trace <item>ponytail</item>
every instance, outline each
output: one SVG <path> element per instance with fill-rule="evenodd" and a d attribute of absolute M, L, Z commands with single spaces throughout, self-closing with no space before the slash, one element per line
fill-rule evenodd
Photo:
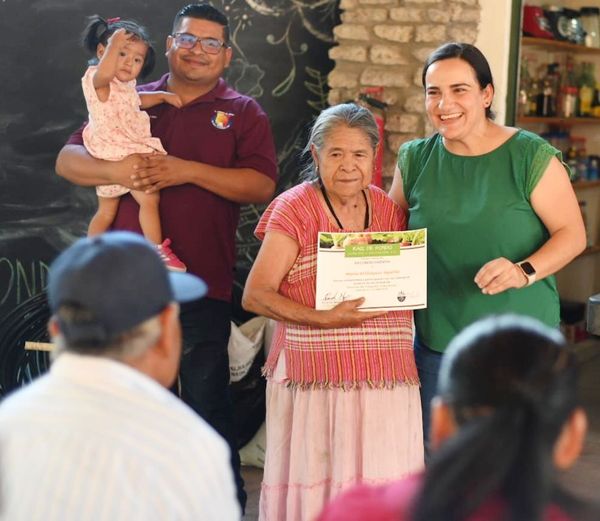
<path fill-rule="evenodd" d="M 522 441 L 519 456 L 519 465 L 514 467 L 505 487 L 505 495 L 510 504 L 514 519 L 542 519 L 544 507 L 552 500 L 556 500 L 558 488 L 555 481 L 556 472 L 553 461 L 554 446 L 564 425 L 578 405 L 577 387 L 578 369 L 574 356 L 564 348 L 555 352 L 555 357 L 545 356 L 545 366 L 538 362 L 536 371 L 532 369 L 529 382 L 523 382 L 514 386 L 517 399 L 527 413 L 527 421 L 519 435 Z"/>
<path fill-rule="evenodd" d="M 523 420 L 521 415 L 510 414 L 506 411 L 494 411 L 489 414 L 475 417 L 460 427 L 457 433 L 445 443 L 433 456 L 427 468 L 422 490 L 415 502 L 412 521 L 461 521 L 478 508 L 489 495 L 500 489 L 518 454 L 518 432 Z"/>
<path fill-rule="evenodd" d="M 466 329 L 448 346 L 443 360 L 438 383 L 439 396 L 451 410 L 458 429 L 433 456 L 426 470 L 423 487 L 413 503 L 412 521 L 463 521 L 484 506 L 497 504 L 502 511 L 502 519 L 509 521 L 541 521 L 548 505 L 555 500 L 555 471 L 553 461 L 553 449 L 563 426 L 577 406 L 576 380 L 577 370 L 574 356 L 565 349 L 563 340 L 557 332 L 529 319 L 507 315 L 482 320 Z"/>
<path fill-rule="evenodd" d="M 92 56 L 88 63 L 94 66 L 98 61 L 96 56 L 99 43 L 106 46 L 111 35 L 117 30 L 122 28 L 133 35 L 148 46 L 143 66 L 140 73 L 140 77 L 144 78 L 151 73 L 154 67 L 156 58 L 155 53 L 147 29 L 134 21 L 117 18 L 105 20 L 100 16 L 96 14 L 87 18 L 88 22 L 82 34 L 82 45 Z"/>
<path fill-rule="evenodd" d="M 98 15 L 93 15 L 88 18 L 88 22 L 82 34 L 82 46 L 94 56 L 96 55 L 97 47 L 101 43 L 105 46 L 111 33 L 107 21 Z"/>

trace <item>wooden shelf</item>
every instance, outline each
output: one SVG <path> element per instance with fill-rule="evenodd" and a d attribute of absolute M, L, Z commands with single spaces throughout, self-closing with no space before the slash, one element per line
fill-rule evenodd
<path fill-rule="evenodd" d="M 586 181 L 588 180 L 578 180 L 580 181 L 573 182 L 572 185 L 574 189 L 579 190 L 592 189 L 590 188 L 600 187 L 600 180 Z"/>
<path fill-rule="evenodd" d="M 598 226 L 600 226 L 600 207 L 594 203 L 590 205 L 589 201 L 596 203 L 596 194 L 600 192 L 600 180 L 579 180 L 572 183 L 578 199 L 588 200 L 587 213 L 588 224 L 594 233 L 595 244 L 586 248 L 575 258 L 573 263 L 561 269 L 557 275 L 561 298 L 585 301 L 593 293 L 599 292 L 599 280 L 594 280 L 594 275 L 600 262 L 600 239 L 598 235 Z M 571 57 L 578 61 L 600 61 L 600 48 L 593 48 L 555 40 L 522 36 L 520 40 L 519 59 L 526 55 L 539 62 L 562 61 Z M 597 136 L 600 131 L 600 117 L 541 117 L 531 116 L 516 117 L 515 125 L 538 133 L 546 131 L 563 131 L 571 135 L 580 133 L 586 136 Z M 517 74 L 515 97 L 519 89 Z M 587 153 L 596 153 L 596 145 L 593 151 Z M 515 98 L 515 109 L 518 105 Z"/>
<path fill-rule="evenodd" d="M 517 123 L 528 124 L 533 124 L 538 123 L 558 126 L 567 127 L 583 124 L 600 124 L 600 118 L 594 117 L 576 117 L 572 118 L 554 117 L 525 116 L 517 118 Z"/>
<path fill-rule="evenodd" d="M 521 39 L 522 45 L 527 46 L 540 47 L 547 51 L 552 50 L 559 52 L 566 52 L 584 54 L 596 54 L 600 55 L 600 48 L 582 46 L 567 42 L 533 37 L 523 36 Z"/>

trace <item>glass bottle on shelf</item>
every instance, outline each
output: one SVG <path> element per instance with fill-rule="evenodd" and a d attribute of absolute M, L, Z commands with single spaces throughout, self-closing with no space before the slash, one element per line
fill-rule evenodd
<path fill-rule="evenodd" d="M 575 67 L 572 55 L 567 55 L 566 57 L 565 70 L 566 68 L 565 81 L 565 85 L 569 87 L 576 87 L 577 85 L 575 71 Z"/>
<path fill-rule="evenodd" d="M 564 86 L 561 90 L 561 94 L 559 104 L 559 109 L 558 114 L 560 117 L 569 118 L 576 116 L 577 100 L 577 87 Z"/>
<path fill-rule="evenodd" d="M 583 117 L 591 116 L 591 108 L 595 86 L 595 79 L 593 73 L 593 64 L 584 61 L 581 65 L 581 70 L 579 80 L 579 115 Z"/>
<path fill-rule="evenodd" d="M 541 87 L 537 97 L 537 116 L 546 117 L 551 117 L 556 116 L 556 97 L 558 90 L 559 80 L 559 76 L 556 70 L 557 64 L 548 64 L 546 67 L 546 71 L 541 80 Z"/>
<path fill-rule="evenodd" d="M 540 91 L 540 82 L 534 78 L 531 83 L 530 91 L 529 92 L 528 99 L 529 109 L 527 113 L 529 115 L 534 116 L 538 114 L 538 102 Z"/>
<path fill-rule="evenodd" d="M 558 115 L 567 118 L 575 117 L 578 113 L 578 91 L 573 59 L 571 55 L 567 55 L 565 65 L 565 73 L 563 76 L 563 80 L 559 105 Z"/>
<path fill-rule="evenodd" d="M 554 100 L 552 88 L 551 84 L 547 78 L 545 78 L 542 83 L 542 89 L 538 95 L 537 112 L 537 116 L 548 117 L 554 115 L 552 110 L 554 106 Z"/>
<path fill-rule="evenodd" d="M 552 90 L 552 95 L 550 111 L 550 116 L 556 116 L 558 113 L 558 108 L 561 101 L 561 86 L 562 82 L 561 75 L 559 68 L 559 63 L 554 62 L 547 65 L 547 78 L 549 83 Z"/>
<path fill-rule="evenodd" d="M 571 135 L 570 139 L 571 143 L 571 146 L 568 151 L 567 156 L 567 163 L 571 170 L 572 175 L 571 177 L 573 181 L 585 179 L 587 175 L 588 159 L 586 149 L 586 138 L 582 136 Z"/>
<path fill-rule="evenodd" d="M 521 117 L 529 115 L 529 97 L 531 86 L 531 79 L 529 74 L 527 60 L 523 59 L 520 66 L 518 99 L 517 110 L 518 117 Z"/>
<path fill-rule="evenodd" d="M 525 88 L 520 88 L 519 90 L 517 110 L 517 117 L 529 116 L 529 107 L 528 92 Z"/>
<path fill-rule="evenodd" d="M 578 180 L 577 159 L 577 150 L 576 145 L 572 144 L 567 151 L 566 156 L 566 162 L 569 168 L 571 181 L 573 182 Z"/>
<path fill-rule="evenodd" d="M 600 83 L 596 83 L 596 87 L 594 91 L 593 99 L 591 108 L 592 116 L 600 118 Z"/>

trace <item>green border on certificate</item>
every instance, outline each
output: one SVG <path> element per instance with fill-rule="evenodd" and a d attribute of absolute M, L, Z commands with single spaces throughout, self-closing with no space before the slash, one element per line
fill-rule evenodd
<path fill-rule="evenodd" d="M 364 297 L 365 301 L 360 310 L 389 310 L 426 308 L 427 302 L 427 229 L 367 233 L 362 232 L 348 233 L 318 232 L 316 309 L 330 309 L 344 300 Z"/>

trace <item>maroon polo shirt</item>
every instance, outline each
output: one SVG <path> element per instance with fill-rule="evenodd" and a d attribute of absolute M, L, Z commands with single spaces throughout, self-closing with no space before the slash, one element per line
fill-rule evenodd
<path fill-rule="evenodd" d="M 250 168 L 258 171 L 275 181 L 277 176 L 276 154 L 268 118 L 256 101 L 233 90 L 221 79 L 213 90 L 179 109 L 165 103 L 149 108 L 152 135 L 159 138 L 169 155 L 224 168 Z M 160 209 L 163 237 L 172 239 L 172 248 L 191 272 L 203 278 L 209 286 L 208 297 L 230 302 L 231 297 L 235 259 L 235 236 L 239 217 L 240 205 L 192 184 L 185 184 L 160 190 Z M 113 224 L 113 229 L 141 232 L 138 215 L 140 208 L 129 193 L 121 197 L 117 216 Z M 167 74 L 158 81 L 138 87 L 143 91 L 167 90 Z M 66 144 L 83 145 L 82 128 L 71 135 Z"/>

